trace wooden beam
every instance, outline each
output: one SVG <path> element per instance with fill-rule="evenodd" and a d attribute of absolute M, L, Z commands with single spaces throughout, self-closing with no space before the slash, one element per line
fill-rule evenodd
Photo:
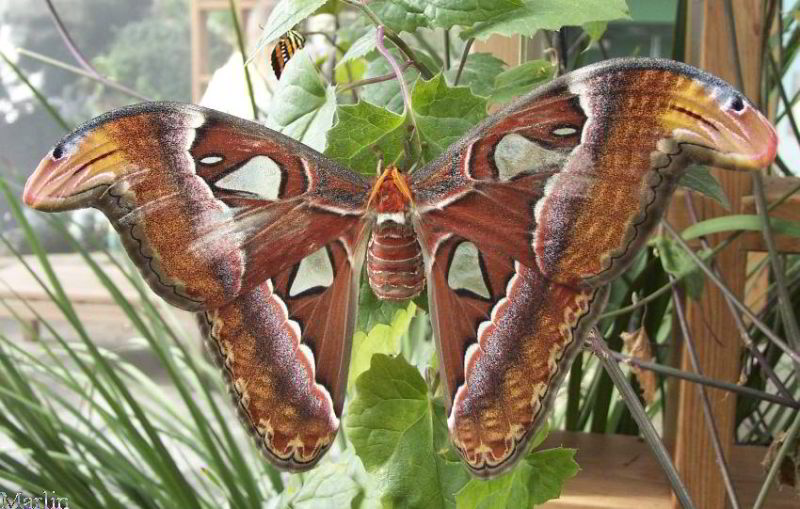
<path fill-rule="evenodd" d="M 766 199 L 768 204 L 774 203 L 788 191 L 800 184 L 800 177 L 782 177 L 772 176 L 764 178 Z M 789 198 L 770 212 L 770 217 L 780 218 L 800 223 L 800 192 Z M 757 251 L 766 252 L 767 248 L 761 232 L 748 232 L 742 235 L 742 248 L 749 251 Z M 775 235 L 776 245 L 779 252 L 786 253 L 800 253 L 800 237 L 786 235 Z M 741 214 L 757 214 L 754 196 L 746 196 L 742 198 L 741 209 Z"/>
<path fill-rule="evenodd" d="M 725 509 L 726 494 L 695 385 L 681 381 L 679 388 L 677 420 L 675 434 L 675 463 L 697 506 L 710 509 Z M 687 304 L 689 327 L 699 358 L 700 366 L 705 376 L 734 382 L 738 379 L 741 344 L 736 326 L 722 293 L 708 280 L 701 300 Z M 737 86 L 736 68 L 724 5 L 722 0 L 705 0 L 689 15 L 695 28 L 687 32 L 696 39 L 689 41 L 691 63 L 719 76 Z M 739 0 L 733 3 L 741 67 L 744 81 L 742 90 L 750 99 L 757 100 L 761 74 L 761 35 L 763 23 L 762 4 L 761 0 Z M 716 422 L 724 453 L 729 459 L 734 439 L 735 398 L 719 391 L 709 390 L 712 412 Z M 736 242 L 717 257 L 717 266 L 729 288 L 739 297 L 743 297 L 746 271 L 746 254 L 741 248 L 741 242 Z M 714 170 L 734 209 L 739 211 L 743 196 L 751 195 L 751 176 L 746 174 Z M 728 213 L 710 199 L 694 196 L 693 201 L 700 221 Z M 672 204 L 669 218 L 676 227 L 688 226 L 684 202 Z M 684 352 L 681 369 L 690 370 L 688 355 Z M 726 236 L 717 234 L 709 239 L 712 245 L 719 243 Z M 673 507 L 679 507 L 677 500 L 673 500 Z"/>

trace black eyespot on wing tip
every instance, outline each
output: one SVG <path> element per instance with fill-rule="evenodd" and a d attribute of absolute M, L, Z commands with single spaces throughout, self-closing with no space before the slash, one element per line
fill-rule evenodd
<path fill-rule="evenodd" d="M 745 103 L 741 95 L 735 94 L 731 100 L 730 104 L 730 108 L 735 112 L 741 112 L 745 107 Z"/>
<path fill-rule="evenodd" d="M 57 161 L 58 160 L 62 158 L 64 154 L 64 144 L 62 143 L 58 143 L 53 149 L 51 155 L 52 159 Z"/>

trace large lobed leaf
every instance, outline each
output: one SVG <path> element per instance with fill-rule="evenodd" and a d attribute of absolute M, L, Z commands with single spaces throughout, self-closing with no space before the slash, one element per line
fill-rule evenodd
<path fill-rule="evenodd" d="M 329 144 L 326 154 L 339 162 L 365 174 L 374 175 L 378 160 L 378 155 L 382 153 L 385 164 L 397 163 L 405 152 L 405 140 L 412 134 L 410 130 L 411 120 L 407 111 L 399 115 L 363 100 L 355 105 L 342 105 L 338 107 L 338 121 L 328 134 Z M 468 87 L 449 87 L 441 74 L 428 81 L 417 80 L 412 93 L 412 105 L 419 132 L 412 135 L 420 136 L 423 147 L 423 162 L 428 162 L 436 157 L 453 142 L 484 118 L 486 114 L 486 100 L 473 94 Z"/>
<path fill-rule="evenodd" d="M 574 460 L 575 450 L 559 448 L 533 452 L 509 473 L 489 481 L 471 478 L 449 444 L 444 408 L 439 399 L 431 396 L 425 382 L 417 370 L 401 356 L 394 357 L 378 354 L 373 356 L 370 368 L 356 380 L 356 396 L 350 403 L 344 425 L 347 434 L 368 473 L 372 474 L 381 493 L 383 507 L 424 508 L 483 508 L 531 507 L 559 496 L 564 482 L 577 474 L 578 467 Z M 537 446 L 546 434 L 543 430 L 531 445 Z"/>
<path fill-rule="evenodd" d="M 326 143 L 326 135 L 333 122 L 333 117 L 336 110 L 336 97 L 334 87 L 325 85 L 306 50 L 303 49 L 290 59 L 283 73 L 278 87 L 273 96 L 269 113 L 266 123 L 267 127 L 283 133 L 318 151 L 324 150 Z"/>
<path fill-rule="evenodd" d="M 441 73 L 428 81 L 418 80 L 412 94 L 412 103 L 418 130 L 423 142 L 423 160 L 428 162 L 434 159 L 486 116 L 486 100 L 473 94 L 468 87 L 449 87 Z"/>
<path fill-rule="evenodd" d="M 404 143 L 407 132 L 405 128 L 407 117 L 363 101 L 356 104 L 339 106 L 337 110 L 338 121 L 328 133 L 328 143 L 326 155 L 354 170 L 366 175 L 374 175 L 378 164 L 378 152 L 372 148 L 377 147 L 382 153 L 385 162 L 390 163 L 398 159 L 404 150 Z"/>
<path fill-rule="evenodd" d="M 494 90 L 495 78 L 504 71 L 506 64 L 500 59 L 489 53 L 469 53 L 458 84 L 468 86 L 473 93 L 478 96 L 487 97 L 491 95 Z M 450 83 L 454 83 L 458 72 L 458 66 L 454 65 L 445 73 Z"/>
<path fill-rule="evenodd" d="M 533 452 L 510 472 L 491 480 L 486 481 L 474 479 L 465 485 L 456 495 L 458 509 L 501 509 L 514 507 L 529 508 L 560 496 L 563 484 L 566 480 L 575 476 L 580 469 L 574 459 L 576 449 L 557 448 Z"/>
<path fill-rule="evenodd" d="M 356 397 L 351 401 L 345 421 L 345 430 L 367 471 L 375 476 L 384 507 L 444 508 L 455 506 L 454 494 L 469 481 L 469 475 L 449 446 L 445 422 L 444 409 L 440 402 L 429 397 L 427 386 L 417 370 L 402 358 L 379 354 L 373 356 L 370 368 L 356 380 Z"/>
<path fill-rule="evenodd" d="M 496 75 L 494 82 L 494 91 L 492 92 L 490 100 L 494 103 L 501 103 L 509 101 L 514 98 L 532 91 L 538 86 L 552 79 L 555 72 L 555 65 L 546 60 L 532 60 Z"/>
<path fill-rule="evenodd" d="M 436 27 L 450 28 L 456 25 L 470 26 L 478 22 L 489 20 L 501 15 L 515 10 L 523 6 L 523 0 L 376 0 L 369 3 L 370 8 L 376 13 L 383 23 L 397 32 L 404 31 L 413 32 L 418 28 Z"/>
<path fill-rule="evenodd" d="M 524 5 L 516 9 L 499 13 L 491 18 L 480 22 L 461 33 L 461 37 L 465 39 L 473 37 L 484 40 L 494 33 L 509 36 L 517 34 L 525 36 L 531 36 L 540 29 L 556 30 L 564 26 L 577 26 L 596 21 L 605 21 L 628 18 L 628 10 L 625 0 L 572 0 L 568 2 L 561 0 L 524 0 Z"/>
<path fill-rule="evenodd" d="M 378 354 L 397 355 L 401 350 L 401 340 L 408 330 L 416 311 L 416 306 L 412 301 L 408 301 L 406 306 L 401 306 L 387 319 L 382 317 L 386 310 L 381 307 L 375 308 L 369 319 L 378 321 L 367 330 L 358 330 L 354 335 L 351 361 L 348 373 L 348 392 L 351 392 L 356 380 L 361 374 L 369 369 L 372 356 Z M 359 309 L 360 315 L 363 310 Z"/>

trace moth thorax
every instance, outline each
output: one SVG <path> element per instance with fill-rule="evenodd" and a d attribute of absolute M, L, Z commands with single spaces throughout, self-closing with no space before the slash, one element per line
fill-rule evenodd
<path fill-rule="evenodd" d="M 411 225 L 390 220 L 378 221 L 372 232 L 368 247 L 367 258 L 367 272 L 371 288 L 378 297 L 385 300 L 401 300 L 415 297 L 423 290 L 425 282 L 422 253 L 415 233 Z"/>

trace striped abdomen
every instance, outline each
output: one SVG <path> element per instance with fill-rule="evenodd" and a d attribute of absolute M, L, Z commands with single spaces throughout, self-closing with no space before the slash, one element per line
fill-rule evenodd
<path fill-rule="evenodd" d="M 382 299 L 399 300 L 415 297 L 423 290 L 425 282 L 423 261 L 420 246 L 411 225 L 401 224 L 388 220 L 377 224 L 370 238 L 367 255 L 367 271 L 370 285 L 377 296 Z"/>

